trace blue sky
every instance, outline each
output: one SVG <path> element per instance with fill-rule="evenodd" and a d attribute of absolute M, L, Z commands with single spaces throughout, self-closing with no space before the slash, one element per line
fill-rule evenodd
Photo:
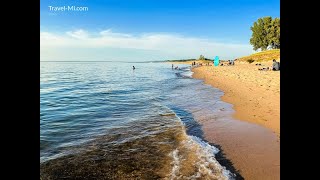
<path fill-rule="evenodd" d="M 280 0 L 221 0 L 217 1 L 213 0 L 40 0 L 40 36 L 41 60 L 84 60 L 84 57 L 94 60 L 158 60 L 180 58 L 195 58 L 202 54 L 209 58 L 217 55 L 224 59 L 236 58 L 253 52 L 252 47 L 249 43 L 251 35 L 250 26 L 259 18 L 265 16 L 280 17 Z M 88 7 L 88 11 L 50 11 L 48 6 L 73 6 L 71 5 Z"/>

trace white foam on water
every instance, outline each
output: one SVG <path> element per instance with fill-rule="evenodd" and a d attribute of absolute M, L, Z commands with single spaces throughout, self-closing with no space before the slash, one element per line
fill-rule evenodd
<path fill-rule="evenodd" d="M 234 179 L 235 175 L 228 170 L 223 166 L 215 159 L 215 155 L 219 152 L 219 149 L 203 141 L 198 137 L 194 136 L 189 136 L 192 140 L 188 143 L 191 145 L 200 146 L 200 148 L 197 148 L 197 152 L 196 152 L 200 159 L 200 161 L 196 163 L 199 167 L 199 171 L 203 174 L 209 174 L 210 177 L 218 178 L 219 179 Z M 214 168 L 213 170 L 212 168 L 212 164 Z"/>
<path fill-rule="evenodd" d="M 171 164 L 173 166 L 172 169 L 170 179 L 174 179 L 177 178 L 177 175 L 179 171 L 180 167 L 180 163 L 178 153 L 178 149 L 176 149 L 170 153 L 170 157 L 171 156 L 173 160 Z"/>
<path fill-rule="evenodd" d="M 193 72 L 192 72 L 190 67 L 188 67 L 184 68 L 185 71 L 181 73 L 182 76 L 191 78 L 193 74 Z"/>
<path fill-rule="evenodd" d="M 172 159 L 172 169 L 170 174 L 167 179 L 173 180 L 180 179 L 186 179 L 190 180 L 202 178 L 205 179 L 234 180 L 236 175 L 232 173 L 223 166 L 216 160 L 215 156 L 219 151 L 219 149 L 205 142 L 198 137 L 194 136 L 190 136 L 184 133 L 183 138 L 176 149 L 172 151 L 169 155 Z M 188 174 L 184 174 L 182 173 L 188 171 Z M 187 165 L 189 167 L 183 167 Z M 189 172 L 191 168 L 191 172 Z M 185 169 L 185 171 L 182 170 Z"/>

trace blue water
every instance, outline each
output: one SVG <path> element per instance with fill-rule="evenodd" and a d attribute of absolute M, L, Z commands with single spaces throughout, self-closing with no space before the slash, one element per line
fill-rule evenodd
<path fill-rule="evenodd" d="M 219 101 L 222 92 L 209 86 L 204 85 L 202 81 L 191 78 L 190 66 L 179 64 L 180 70 L 171 70 L 171 64 L 161 63 L 125 63 L 103 62 L 41 62 L 40 67 L 40 173 L 42 179 L 71 179 L 77 177 L 81 179 L 154 179 L 207 178 L 231 179 L 233 175 L 216 161 L 215 155 L 219 150 L 203 141 L 201 126 L 194 118 L 194 113 L 205 113 L 208 118 L 214 118 L 219 112 L 219 108 L 226 106 Z M 132 69 L 133 64 L 137 69 Z"/>

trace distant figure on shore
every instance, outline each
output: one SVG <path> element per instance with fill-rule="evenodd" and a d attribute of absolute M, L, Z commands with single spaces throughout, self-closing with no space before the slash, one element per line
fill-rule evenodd
<path fill-rule="evenodd" d="M 172 68 L 173 70 L 174 66 L 172 63 Z"/>
<path fill-rule="evenodd" d="M 135 66 L 133 66 L 133 70 L 135 70 Z"/>
<path fill-rule="evenodd" d="M 277 60 L 273 59 L 272 69 L 273 71 L 277 71 L 280 70 L 280 62 L 276 62 L 276 61 Z"/>
<path fill-rule="evenodd" d="M 264 71 L 269 71 L 269 67 L 263 67 L 265 68 L 260 68 L 257 70 Z"/>
<path fill-rule="evenodd" d="M 226 64 L 230 66 L 234 65 L 234 60 L 228 60 L 228 64 Z"/>

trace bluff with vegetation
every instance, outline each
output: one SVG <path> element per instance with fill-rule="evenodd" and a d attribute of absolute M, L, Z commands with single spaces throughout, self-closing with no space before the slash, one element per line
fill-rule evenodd
<path fill-rule="evenodd" d="M 253 45 L 253 49 L 255 50 L 259 50 L 259 49 L 263 51 L 269 49 L 280 49 L 280 18 L 276 18 L 272 19 L 273 18 L 269 16 L 267 17 L 259 18 L 251 27 L 252 32 L 252 36 L 250 40 L 250 44 Z"/>
<path fill-rule="evenodd" d="M 273 61 L 271 60 L 276 59 L 278 62 L 280 59 L 280 51 L 279 49 L 276 49 L 272 50 L 268 50 L 252 54 L 251 55 L 242 57 L 237 59 L 237 61 L 243 61 L 251 63 L 254 62 L 269 61 Z"/>

